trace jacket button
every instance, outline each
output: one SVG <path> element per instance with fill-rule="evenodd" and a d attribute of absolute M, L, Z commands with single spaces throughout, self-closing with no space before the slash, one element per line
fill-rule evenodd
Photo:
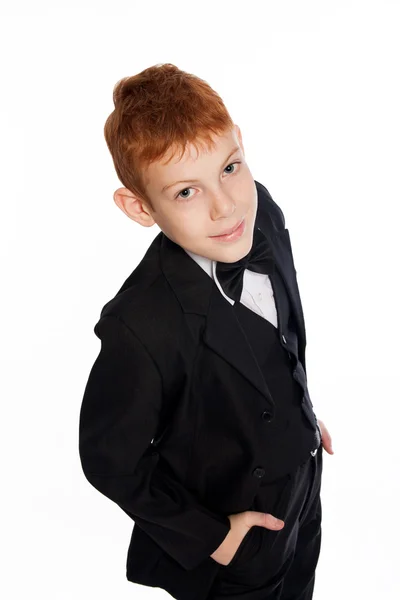
<path fill-rule="evenodd" d="M 267 422 L 271 421 L 272 417 L 272 414 L 270 412 L 266 411 L 265 410 L 262 414 L 262 417 L 263 419 L 269 421 Z"/>
<path fill-rule="evenodd" d="M 288 343 L 287 342 L 285 337 L 282 333 L 282 339 L 284 344 Z"/>
<path fill-rule="evenodd" d="M 255 469 L 254 468 L 253 474 L 255 477 L 262 478 L 265 474 L 265 470 L 263 468 L 259 467 Z"/>

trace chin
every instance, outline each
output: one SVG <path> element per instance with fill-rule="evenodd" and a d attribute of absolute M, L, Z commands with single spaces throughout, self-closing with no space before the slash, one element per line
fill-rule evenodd
<path fill-rule="evenodd" d="M 239 260 L 245 256 L 250 252 L 252 245 L 252 239 L 249 239 L 246 244 L 244 240 L 242 244 L 232 244 L 232 246 L 225 249 L 221 249 L 220 253 L 220 257 L 216 259 L 222 262 L 231 263 L 235 262 Z"/>

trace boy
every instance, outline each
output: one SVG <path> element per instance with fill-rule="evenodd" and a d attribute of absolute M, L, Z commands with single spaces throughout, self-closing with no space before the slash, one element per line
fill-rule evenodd
<path fill-rule="evenodd" d="M 94 487 L 119 505 L 134 521 L 125 570 L 128 581 L 163 589 L 179 600 L 215 600 L 221 598 L 311 600 L 321 537 L 321 510 L 322 434 L 307 390 L 305 356 L 305 328 L 289 236 L 283 213 L 264 186 L 254 180 L 245 161 L 240 128 L 234 124 L 219 96 L 202 80 L 169 64 L 152 66 L 133 77 L 122 79 L 114 89 L 114 110 L 105 123 L 105 138 L 123 187 L 114 192 L 115 204 L 131 219 L 148 228 L 156 223 L 162 229 L 115 296 L 104 305 L 94 331 L 101 340 L 101 349 L 90 372 L 81 407 L 79 431 L 79 450 L 84 474 Z"/>

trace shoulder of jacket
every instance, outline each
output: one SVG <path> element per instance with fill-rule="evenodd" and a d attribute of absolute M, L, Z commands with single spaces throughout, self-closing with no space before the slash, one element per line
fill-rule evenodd
<path fill-rule="evenodd" d="M 266 187 L 259 182 L 255 180 L 256 187 L 258 192 L 259 200 L 259 210 L 265 213 L 267 213 L 273 223 L 274 227 L 279 230 L 281 229 L 285 229 L 286 226 L 285 221 L 285 217 L 283 212 L 279 205 L 274 201 L 270 193 Z"/>
<path fill-rule="evenodd" d="M 147 349 L 155 359 L 168 353 L 172 356 L 183 348 L 187 349 L 190 333 L 184 314 L 162 271 L 152 269 L 150 274 L 144 270 L 141 274 L 133 272 L 114 297 L 103 306 L 98 322 L 108 317 L 114 318 L 119 321 L 116 326 L 124 325 Z M 94 329 L 96 334 L 97 323 Z M 141 263 L 137 268 L 141 268 Z"/>

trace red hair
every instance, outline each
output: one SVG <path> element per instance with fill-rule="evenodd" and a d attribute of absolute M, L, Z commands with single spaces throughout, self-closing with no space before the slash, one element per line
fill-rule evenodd
<path fill-rule="evenodd" d="M 213 134 L 220 135 L 233 128 L 234 124 L 221 98 L 203 79 L 179 69 L 171 63 L 153 65 L 133 76 L 123 78 L 116 83 L 113 90 L 114 111 L 107 118 L 104 128 L 104 136 L 113 160 L 116 172 L 123 185 L 153 208 L 146 192 L 145 177 L 145 169 L 152 162 L 162 158 L 171 150 L 170 160 L 177 151 L 181 151 L 180 160 L 188 143 L 192 143 L 198 152 L 200 147 L 214 148 Z"/>

